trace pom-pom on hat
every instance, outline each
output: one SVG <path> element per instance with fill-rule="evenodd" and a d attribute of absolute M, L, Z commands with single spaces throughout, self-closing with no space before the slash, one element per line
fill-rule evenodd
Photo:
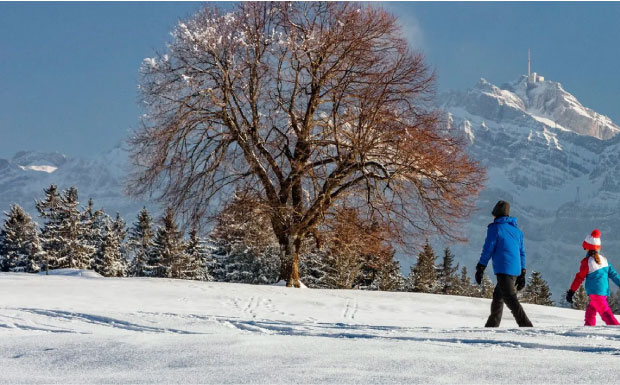
<path fill-rule="evenodd" d="M 601 247 L 601 238 L 600 240 L 601 235 L 600 231 L 598 229 L 594 229 L 590 235 L 588 235 L 582 244 L 583 248 L 587 250 L 593 250 L 600 251 Z"/>

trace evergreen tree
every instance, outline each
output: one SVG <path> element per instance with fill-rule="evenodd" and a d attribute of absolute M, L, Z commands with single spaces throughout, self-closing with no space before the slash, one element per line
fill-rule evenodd
<path fill-rule="evenodd" d="M 40 217 L 46 220 L 41 230 L 40 238 L 41 244 L 45 254 L 45 263 L 49 269 L 54 269 L 61 266 L 61 259 L 63 247 L 60 233 L 61 231 L 62 216 L 61 212 L 62 208 L 62 201 L 58 192 L 56 184 L 44 190 L 45 195 L 45 199 L 41 201 L 36 201 L 36 207 Z"/>
<path fill-rule="evenodd" d="M 333 280 L 332 278 L 334 273 L 331 266 L 328 262 L 328 256 L 325 251 L 317 250 L 313 250 L 313 251 L 306 253 L 300 262 L 300 279 L 307 287 L 314 288 L 333 288 Z"/>
<path fill-rule="evenodd" d="M 129 233 L 128 247 L 131 251 L 133 257 L 131 265 L 131 275 L 141 277 L 149 275 L 149 271 L 147 268 L 150 253 L 153 246 L 154 237 L 153 222 L 152 218 L 145 206 L 139 213 L 137 217 L 137 221 L 132 227 Z"/>
<path fill-rule="evenodd" d="M 589 299 L 586 293 L 584 286 L 583 285 L 579 287 L 573 298 L 573 303 L 572 305 L 573 309 L 584 310 L 585 310 L 589 302 Z"/>
<path fill-rule="evenodd" d="M 58 268 L 90 269 L 92 264 L 92 257 L 94 256 L 96 249 L 89 241 L 90 233 L 88 223 L 83 220 L 83 213 L 80 212 L 79 207 L 78 192 L 75 187 L 71 187 L 63 193 L 61 200 L 61 220 L 59 230 L 59 234 L 62 245 L 60 251 L 58 261 Z"/>
<path fill-rule="evenodd" d="M 39 271 L 43 253 L 37 232 L 36 224 L 29 215 L 18 205 L 13 205 L 8 213 L 4 213 L 7 217 L 0 232 L 0 268 L 2 271 L 35 273 Z"/>
<path fill-rule="evenodd" d="M 487 276 L 489 275 L 484 274 L 482 280 L 482 282 L 479 288 L 477 288 L 478 292 L 478 297 L 483 298 L 491 298 L 493 297 L 494 287 L 493 283 L 489 277 Z"/>
<path fill-rule="evenodd" d="M 453 266 L 454 260 L 454 256 L 449 248 L 446 248 L 444 251 L 443 261 L 439 268 L 438 273 L 438 284 L 440 292 L 444 294 L 457 294 L 455 293 L 458 289 L 458 278 L 456 274 L 457 268 Z"/>
<path fill-rule="evenodd" d="M 99 273 L 106 277 L 124 277 L 127 273 L 127 264 L 124 252 L 124 239 L 127 233 L 124 221 L 117 212 L 117 217 L 113 220 L 108 216 L 104 214 L 104 228 L 101 241 L 98 246 L 94 257 L 93 268 Z"/>
<path fill-rule="evenodd" d="M 395 260 L 390 262 L 383 265 L 370 288 L 373 290 L 390 291 L 403 291 L 405 286 L 405 281 L 402 275 L 399 261 Z"/>
<path fill-rule="evenodd" d="M 398 261 L 394 260 L 394 253 L 383 258 L 376 255 L 366 255 L 354 286 L 360 289 L 367 290 L 392 291 L 400 291 L 404 290 L 405 281 L 400 272 L 400 265 Z"/>
<path fill-rule="evenodd" d="M 112 229 L 116 237 L 119 241 L 120 261 L 121 268 L 119 276 L 123 277 L 128 275 L 129 270 L 128 253 L 128 248 L 127 244 L 125 240 L 128 233 L 128 229 L 125 221 L 120 215 L 117 211 L 116 217 L 112 223 Z"/>
<path fill-rule="evenodd" d="M 542 277 L 541 273 L 534 270 L 524 290 L 523 297 L 523 302 L 528 303 L 549 306 L 553 306 L 552 294 L 546 281 Z"/>
<path fill-rule="evenodd" d="M 197 230 L 195 228 L 190 231 L 189 238 L 185 252 L 186 262 L 182 274 L 182 278 L 187 279 L 212 281 L 213 279 L 207 270 L 206 261 L 206 252 L 203 248 L 199 238 Z"/>
<path fill-rule="evenodd" d="M 610 293 L 608 297 L 608 302 L 614 314 L 620 314 L 620 289 Z"/>
<path fill-rule="evenodd" d="M 181 278 L 184 262 L 186 261 L 185 250 L 182 234 L 179 230 L 174 218 L 175 214 L 172 208 L 168 208 L 162 220 L 162 225 L 158 229 L 155 237 L 154 244 L 150 251 L 147 269 L 150 271 L 149 275 L 154 277 L 177 278 Z"/>
<path fill-rule="evenodd" d="M 470 278 L 469 278 L 466 266 L 462 266 L 460 277 L 458 281 L 458 288 L 454 294 L 464 296 L 472 296 L 473 292 L 473 285 Z"/>
<path fill-rule="evenodd" d="M 124 276 L 125 270 L 125 265 L 122 260 L 121 248 L 121 244 L 118 232 L 114 231 L 112 222 L 108 219 L 105 229 L 105 233 L 101 244 L 95 255 L 94 264 L 94 270 L 106 277 L 120 277 Z"/>
<path fill-rule="evenodd" d="M 85 242 L 89 245 L 96 251 L 100 250 L 105 234 L 105 228 L 111 218 L 102 209 L 98 210 L 94 210 L 94 206 L 92 198 L 89 198 L 88 204 L 82 212 L 81 215 L 81 220 L 85 230 L 83 238 Z"/>
<path fill-rule="evenodd" d="M 279 245 L 271 228 L 269 216 L 264 213 L 263 208 L 251 193 L 245 190 L 235 191 L 231 200 L 218 215 L 216 224 L 210 235 L 210 242 L 213 249 L 212 255 L 215 259 L 211 270 L 215 281 L 235 282 L 259 284 L 271 284 L 277 282 L 280 271 L 280 256 Z"/>
<path fill-rule="evenodd" d="M 258 249 L 246 246 L 242 243 L 228 243 L 226 240 L 220 239 L 214 242 L 215 249 L 213 253 L 215 260 L 212 271 L 213 276 L 216 281 L 258 284 L 271 284 L 276 282 L 279 275 L 280 261 L 279 247 L 275 246 L 267 247 L 263 249 Z"/>
<path fill-rule="evenodd" d="M 412 283 L 414 292 L 433 293 L 437 291 L 437 278 L 435 264 L 436 256 L 434 251 L 427 240 L 423 250 L 419 253 L 417 262 L 415 266 L 412 270 L 412 274 L 410 277 L 410 286 Z"/>

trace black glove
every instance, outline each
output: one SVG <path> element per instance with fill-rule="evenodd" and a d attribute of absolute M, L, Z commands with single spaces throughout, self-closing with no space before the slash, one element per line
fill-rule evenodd
<path fill-rule="evenodd" d="M 526 269 L 522 269 L 521 271 L 521 275 L 516 278 L 515 284 L 517 291 L 521 291 L 525 286 L 526 281 L 525 279 L 526 273 Z"/>
<path fill-rule="evenodd" d="M 566 293 L 566 300 L 567 302 L 572 304 L 573 302 L 573 297 L 575 293 L 574 291 L 569 289 Z"/>
<path fill-rule="evenodd" d="M 480 285 L 481 285 L 484 272 L 486 266 L 483 265 L 479 263 L 476 266 L 475 280 L 479 286 Z"/>

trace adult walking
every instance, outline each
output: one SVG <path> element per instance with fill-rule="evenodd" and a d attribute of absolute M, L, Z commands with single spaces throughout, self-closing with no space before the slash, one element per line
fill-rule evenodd
<path fill-rule="evenodd" d="M 493 262 L 493 269 L 497 279 L 497 284 L 494 290 L 491 306 L 491 313 L 484 327 L 498 327 L 501 321 L 504 303 L 509 307 L 519 327 L 529 327 L 533 326 L 517 298 L 517 291 L 524 289 L 526 272 L 525 263 L 526 257 L 523 240 L 523 234 L 517 225 L 517 219 L 509 216 L 510 212 L 510 206 L 508 202 L 500 200 L 495 206 L 492 212 L 494 222 L 488 225 L 487 234 L 479 262 L 476 267 L 475 279 L 477 283 L 481 284 L 484 271 L 491 258 Z"/>

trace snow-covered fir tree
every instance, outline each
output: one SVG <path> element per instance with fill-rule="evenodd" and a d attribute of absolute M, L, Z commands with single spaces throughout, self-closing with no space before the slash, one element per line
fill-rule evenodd
<path fill-rule="evenodd" d="M 328 253 L 321 250 L 316 249 L 306 252 L 300 262 L 300 279 L 307 287 L 314 288 L 334 288 L 333 277 L 334 273 L 330 263 Z"/>
<path fill-rule="evenodd" d="M 280 260 L 280 256 L 278 247 L 269 247 L 262 250 L 257 250 L 239 243 L 230 244 L 222 240 L 214 241 L 216 249 L 212 255 L 217 259 L 212 273 L 216 281 L 248 283 L 257 284 L 270 284 L 276 282 L 279 274 Z"/>
<path fill-rule="evenodd" d="M 128 248 L 132 256 L 130 272 L 130 275 L 140 277 L 147 276 L 151 273 L 147 268 L 150 251 L 153 246 L 154 238 L 153 221 L 151 216 L 147 209 L 143 207 L 137 216 L 137 222 L 134 223 L 129 232 L 128 244 Z"/>
<path fill-rule="evenodd" d="M 62 201 L 56 185 L 52 185 L 48 188 L 44 189 L 45 197 L 42 201 L 36 201 L 36 207 L 40 217 L 44 220 L 43 226 L 41 230 L 40 237 L 41 245 L 45 254 L 45 265 L 51 269 L 55 269 L 61 267 L 65 262 L 62 258 L 63 246 L 61 238 L 61 225 L 63 221 L 62 208 Z"/>
<path fill-rule="evenodd" d="M 207 268 L 207 253 L 200 240 L 197 229 L 193 228 L 190 232 L 185 251 L 186 261 L 185 265 L 183 269 L 181 278 L 195 280 L 201 280 L 212 281 L 213 279 Z"/>
<path fill-rule="evenodd" d="M 104 209 L 95 210 L 92 198 L 89 198 L 87 205 L 81 213 L 81 218 L 85 231 L 83 238 L 87 244 L 94 248 L 95 252 L 100 249 L 105 235 L 105 228 L 110 218 L 103 210 Z"/>
<path fill-rule="evenodd" d="M 105 227 L 105 233 L 101 244 L 95 255 L 94 262 L 94 270 L 102 275 L 106 277 L 122 277 L 125 273 L 125 265 L 122 260 L 123 258 L 121 252 L 121 241 L 118 234 L 114 229 L 111 221 L 108 221 Z"/>
<path fill-rule="evenodd" d="M 476 288 L 477 292 L 477 297 L 484 298 L 491 298 L 493 297 L 494 285 L 490 278 L 489 278 L 487 274 L 483 274 L 482 282 L 480 286 Z"/>
<path fill-rule="evenodd" d="M 126 239 L 128 234 L 128 230 L 127 225 L 125 221 L 117 211 L 116 216 L 112 223 L 112 229 L 115 233 L 120 242 L 120 249 L 122 269 L 123 269 L 122 276 L 127 276 L 129 271 L 128 250 Z"/>
<path fill-rule="evenodd" d="M 608 302 L 614 314 L 620 314 L 620 289 L 619 289 L 615 291 L 611 291 L 610 295 L 608 297 Z"/>
<path fill-rule="evenodd" d="M 271 228 L 269 217 L 264 215 L 261 205 L 256 203 L 251 194 L 245 191 L 236 191 L 228 204 L 219 214 L 215 225 L 210 235 L 210 243 L 214 249 L 212 254 L 215 260 L 212 272 L 215 281 L 235 282 L 261 284 L 271 284 L 277 281 L 280 271 L 280 251 L 278 243 Z"/>
<path fill-rule="evenodd" d="M 453 266 L 454 262 L 454 256 L 449 248 L 445 248 L 443 258 L 441 265 L 439 266 L 437 279 L 438 283 L 439 291 L 444 294 L 456 294 L 456 291 L 458 291 L 458 284 L 457 267 Z"/>
<path fill-rule="evenodd" d="M 584 285 L 581 285 L 574 295 L 573 298 L 572 308 L 575 309 L 581 310 L 585 310 L 589 302 L 589 299 L 587 295 L 585 290 Z"/>
<path fill-rule="evenodd" d="M 183 270 L 186 259 L 185 252 L 185 246 L 182 234 L 175 221 L 175 216 L 173 208 L 167 208 L 164 216 L 162 219 L 162 224 L 158 229 L 155 237 L 153 246 L 150 250 L 147 265 L 148 276 L 170 278 L 180 278 Z"/>
<path fill-rule="evenodd" d="M 13 205 L 8 213 L 4 213 L 7 217 L 0 232 L 0 268 L 2 271 L 35 273 L 39 271 L 43 256 L 43 252 L 39 240 L 36 224 L 20 205 Z"/>
<path fill-rule="evenodd" d="M 89 224 L 83 220 L 83 214 L 79 209 L 78 191 L 75 187 L 71 187 L 64 191 L 61 197 L 61 204 L 60 208 L 61 220 L 59 230 L 59 236 L 62 243 L 58 261 L 58 268 L 91 269 L 92 260 L 96 249 L 89 241 L 90 233 L 89 228 Z"/>
<path fill-rule="evenodd" d="M 416 265 L 412 269 L 409 278 L 409 283 L 408 285 L 409 289 L 415 292 L 432 293 L 437 291 L 438 284 L 435 264 L 436 258 L 435 253 L 427 239 L 422 251 L 419 253 Z"/>
<path fill-rule="evenodd" d="M 124 239 L 127 233 L 124 221 L 118 213 L 116 217 L 113 221 L 109 216 L 105 215 L 105 225 L 102 240 L 98 247 L 94 257 L 93 267 L 97 272 L 106 277 L 122 277 L 126 276 L 127 270 L 127 264 L 124 252 Z"/>
<path fill-rule="evenodd" d="M 542 277 L 541 273 L 537 271 L 533 271 L 532 275 L 530 277 L 524 290 L 522 299 L 524 303 L 528 303 L 549 306 L 553 306 L 552 294 L 546 281 Z"/>
<path fill-rule="evenodd" d="M 467 267 L 463 266 L 461 270 L 460 276 L 458 280 L 458 285 L 456 289 L 453 294 L 463 296 L 473 296 L 473 285 L 471 280 L 468 274 Z"/>
<path fill-rule="evenodd" d="M 358 276 L 355 283 L 355 287 L 360 289 L 367 290 L 394 291 L 403 291 L 405 282 L 400 270 L 400 265 L 398 261 L 394 260 L 394 252 L 383 257 L 375 255 L 366 255 Z"/>

